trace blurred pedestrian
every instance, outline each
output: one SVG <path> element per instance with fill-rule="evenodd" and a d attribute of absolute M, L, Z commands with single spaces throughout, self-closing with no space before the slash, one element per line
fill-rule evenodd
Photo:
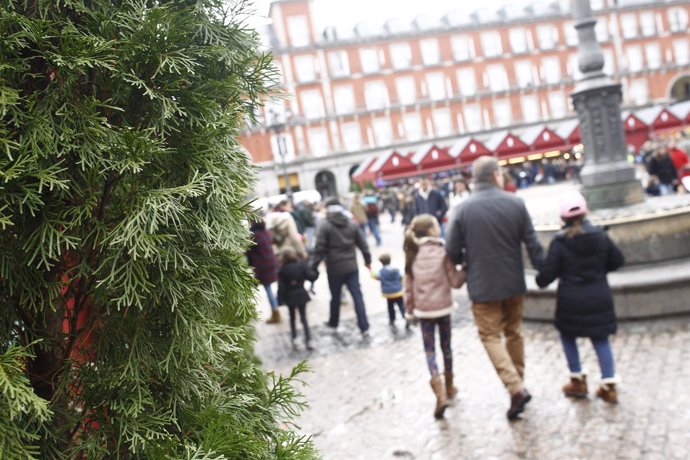
<path fill-rule="evenodd" d="M 380 210 L 377 196 L 376 195 L 373 190 L 366 190 L 363 201 L 367 218 L 367 225 L 372 235 L 374 236 L 377 246 L 381 246 L 381 237 L 379 227 L 379 216 Z"/>
<path fill-rule="evenodd" d="M 398 268 L 391 267 L 391 255 L 384 253 L 379 256 L 379 260 L 382 265 L 381 269 L 377 272 L 372 272 L 372 277 L 380 281 L 382 294 L 387 301 L 387 305 L 389 317 L 389 326 L 395 326 L 396 315 L 395 308 L 397 304 L 401 316 L 405 321 L 406 329 L 409 329 L 410 324 L 405 315 L 404 293 L 402 283 L 403 278 L 401 272 Z"/>
<path fill-rule="evenodd" d="M 420 186 L 415 195 L 415 216 L 423 214 L 430 214 L 437 218 L 442 238 L 445 234 L 443 221 L 448 208 L 448 207 L 444 198 L 440 192 L 432 187 L 429 179 L 423 178 L 420 183 Z"/>
<path fill-rule="evenodd" d="M 307 259 L 307 252 L 297 228 L 297 226 L 292 215 L 292 206 L 288 200 L 281 200 L 266 217 L 267 228 L 271 231 L 272 239 L 276 252 L 278 252 L 285 247 L 292 247 L 300 258 Z"/>
<path fill-rule="evenodd" d="M 659 147 L 654 153 L 654 154 L 650 160 L 648 167 L 649 174 L 657 177 L 661 195 L 668 195 L 674 193 L 676 184 L 678 183 L 678 176 L 677 171 L 667 151 L 664 147 Z"/>
<path fill-rule="evenodd" d="M 383 190 L 380 195 L 381 200 L 383 205 L 383 209 L 389 213 L 391 218 L 391 223 L 395 223 L 396 216 L 399 206 L 397 193 L 392 189 L 388 188 Z"/>
<path fill-rule="evenodd" d="M 588 394 L 586 375 L 581 366 L 576 338 L 585 336 L 591 340 L 598 358 L 601 372 L 601 385 L 595 395 L 609 403 L 617 403 L 615 366 L 609 336 L 618 330 L 612 295 L 607 279 L 607 273 L 621 267 L 625 260 L 620 250 L 600 227 L 595 227 L 586 219 L 587 205 L 584 196 L 574 191 L 563 195 L 560 205 L 560 215 L 565 225 L 552 241 L 545 261 L 539 270 L 536 281 L 542 289 L 559 277 L 556 303 L 555 324 L 560 333 L 562 345 L 570 372 L 570 382 L 563 386 L 563 391 L 566 396 L 585 399 Z"/>
<path fill-rule="evenodd" d="M 441 419 L 448 405 L 448 401 L 456 396 L 457 390 L 453 384 L 453 363 L 451 345 L 451 325 L 450 316 L 453 306 L 451 288 L 460 288 L 464 282 L 464 271 L 456 269 L 455 264 L 447 257 L 436 216 L 424 214 L 415 217 L 406 233 L 404 242 L 405 262 L 405 300 L 408 317 L 418 319 L 421 328 L 428 369 L 431 375 L 430 385 L 436 397 L 434 416 Z M 436 361 L 435 342 L 435 332 L 438 328 L 441 350 L 443 355 L 445 383 L 440 377 Z"/>
<path fill-rule="evenodd" d="M 538 240 L 523 200 L 503 190 L 503 173 L 496 159 L 490 156 L 481 156 L 473 162 L 474 186 L 472 196 L 463 203 L 453 217 L 448 237 L 447 251 L 451 259 L 457 264 L 466 264 L 468 290 L 472 305 L 472 309 L 480 338 L 499 376 L 510 395 L 510 406 L 506 416 L 511 420 L 517 418 L 531 398 L 524 384 L 524 345 L 522 329 L 523 298 L 526 291 L 521 245 L 526 244 L 529 257 L 534 267 L 539 267 L 544 257 L 544 251 Z"/>
<path fill-rule="evenodd" d="M 369 326 L 364 302 L 359 280 L 359 272 L 357 266 L 356 247 L 362 253 L 367 270 L 371 271 L 371 255 L 364 235 L 353 221 L 345 214 L 346 210 L 337 198 L 330 198 L 327 202 L 327 216 L 325 221 L 321 223 L 317 233 L 317 239 L 310 265 L 316 271 L 321 261 L 325 260 L 327 277 L 331 294 L 330 307 L 330 315 L 326 325 L 334 329 L 338 327 L 339 320 L 342 287 L 346 285 L 353 298 L 358 326 L 364 338 L 368 337 Z"/>
<path fill-rule="evenodd" d="M 364 235 L 366 235 L 367 217 L 366 208 L 359 193 L 356 193 L 353 197 L 352 201 L 350 205 L 349 210 L 354 220 Z"/>
<path fill-rule="evenodd" d="M 278 273 L 279 282 L 278 295 L 278 303 L 288 307 L 290 323 L 292 346 L 296 349 L 296 316 L 298 311 L 305 336 L 305 345 L 308 350 L 312 350 L 311 338 L 306 311 L 306 306 L 310 299 L 309 295 L 304 286 L 305 280 L 314 281 L 318 278 L 318 272 L 309 268 L 306 262 L 299 258 L 295 250 L 291 247 L 285 247 L 280 251 L 281 267 Z"/>
<path fill-rule="evenodd" d="M 278 304 L 273 292 L 272 285 L 277 279 L 278 261 L 273 249 L 271 235 L 266 228 L 265 221 L 262 219 L 252 223 L 250 229 L 254 244 L 247 250 L 246 254 L 249 265 L 253 267 L 254 271 L 254 276 L 261 284 L 265 289 L 271 310 L 271 317 L 265 322 L 269 324 L 279 323 L 281 319 L 278 308 Z"/>

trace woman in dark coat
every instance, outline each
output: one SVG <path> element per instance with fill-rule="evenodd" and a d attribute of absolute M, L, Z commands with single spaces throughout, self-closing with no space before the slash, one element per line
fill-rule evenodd
<path fill-rule="evenodd" d="M 271 316 L 266 322 L 270 324 L 280 322 L 280 315 L 277 308 L 278 304 L 273 292 L 271 285 L 277 280 L 278 264 L 277 258 L 272 247 L 272 241 L 270 232 L 266 228 L 265 221 L 261 220 L 252 224 L 250 229 L 253 236 L 253 240 L 255 244 L 250 247 L 246 253 L 249 265 L 254 268 L 254 276 L 265 288 L 271 309 Z"/>
<path fill-rule="evenodd" d="M 314 282 L 318 277 L 318 273 L 310 268 L 307 263 L 299 259 L 295 250 L 291 247 L 284 247 L 280 252 L 281 267 L 278 273 L 278 303 L 281 305 L 287 305 L 289 312 L 291 335 L 293 347 L 296 347 L 296 312 L 299 311 L 301 322 L 304 330 L 306 349 L 312 350 L 310 339 L 310 332 L 306 314 L 306 305 L 311 298 L 303 285 L 306 280 Z"/>
<path fill-rule="evenodd" d="M 555 324 L 560 333 L 563 347 L 571 374 L 571 381 L 563 387 L 564 395 L 579 398 L 587 397 L 586 377 L 582 372 L 576 340 L 577 336 L 590 338 L 597 354 L 602 374 L 602 385 L 597 392 L 597 396 L 610 403 L 617 402 L 614 360 L 608 336 L 616 332 L 617 326 L 612 294 L 607 279 L 607 273 L 616 270 L 624 264 L 624 257 L 619 249 L 602 229 L 594 226 L 584 219 L 587 209 L 586 201 L 579 192 L 572 192 L 563 197 L 561 204 L 561 216 L 565 223 L 563 230 L 556 235 L 551 243 L 547 257 L 540 269 L 536 281 L 541 288 L 560 278 L 557 293 Z"/>

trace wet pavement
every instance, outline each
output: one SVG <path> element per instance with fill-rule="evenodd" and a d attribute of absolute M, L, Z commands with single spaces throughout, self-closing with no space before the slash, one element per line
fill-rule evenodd
<path fill-rule="evenodd" d="M 510 422 L 504 417 L 510 401 L 483 349 L 472 320 L 465 288 L 454 292 L 458 307 L 453 314 L 453 351 L 458 399 L 440 422 L 433 419 L 434 398 L 430 388 L 420 332 L 415 326 L 407 332 L 399 318 L 395 329 L 389 327 L 385 300 L 381 298 L 379 284 L 368 276 L 362 262 L 361 280 L 371 327 L 371 338 L 363 338 L 356 327 L 351 299 L 347 296 L 341 308 L 341 324 L 336 332 L 322 324 L 327 318 L 329 295 L 324 273 L 315 284 L 316 294 L 307 307 L 316 350 L 306 351 L 301 334 L 295 350 L 291 345 L 285 307 L 280 308 L 284 319 L 279 325 L 258 324 L 256 351 L 266 368 L 284 373 L 301 360 L 308 360 L 312 372 L 303 377 L 306 384 L 303 390 L 310 406 L 297 422 L 303 433 L 312 436 L 324 459 L 690 459 L 690 350 L 690 316 L 622 323 L 612 341 L 620 383 L 618 405 L 609 405 L 593 397 L 598 381 L 598 367 L 593 349 L 585 339 L 579 341 L 583 366 L 589 370 L 590 398 L 576 402 L 562 396 L 561 389 L 569 375 L 556 330 L 548 323 L 525 323 L 526 385 L 533 396 L 521 420 Z M 374 258 L 383 251 L 391 253 L 394 265 L 403 266 L 401 225 L 382 217 L 383 246 L 376 249 L 370 236 Z M 268 316 L 265 298 L 259 298 L 263 318 Z"/>

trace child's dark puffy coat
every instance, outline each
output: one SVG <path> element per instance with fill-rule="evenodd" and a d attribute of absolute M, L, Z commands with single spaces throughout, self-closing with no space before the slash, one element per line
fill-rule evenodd
<path fill-rule="evenodd" d="M 291 261 L 283 264 L 278 273 L 278 303 L 281 305 L 304 305 L 311 299 L 304 285 L 305 280 L 314 281 L 318 278 L 318 272 L 311 270 L 305 262 L 301 261 Z"/>
<path fill-rule="evenodd" d="M 592 226 L 586 219 L 583 223 L 583 233 L 571 238 L 561 232 L 556 235 L 550 245 L 547 257 L 540 270 L 535 282 L 541 287 L 545 287 L 557 278 L 560 278 L 557 293 L 557 299 L 555 325 L 558 330 L 571 337 L 602 337 L 615 333 L 617 329 L 617 325 L 612 295 L 607 279 L 607 273 L 616 270 L 624 264 L 624 257 L 619 249 L 601 228 Z"/>

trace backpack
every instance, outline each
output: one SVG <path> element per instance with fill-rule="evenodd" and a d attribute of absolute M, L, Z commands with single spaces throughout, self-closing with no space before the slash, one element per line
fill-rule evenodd
<path fill-rule="evenodd" d="M 378 216 L 379 214 L 379 209 L 377 203 L 369 203 L 367 204 L 366 205 L 366 213 L 368 217 L 373 218 Z"/>

